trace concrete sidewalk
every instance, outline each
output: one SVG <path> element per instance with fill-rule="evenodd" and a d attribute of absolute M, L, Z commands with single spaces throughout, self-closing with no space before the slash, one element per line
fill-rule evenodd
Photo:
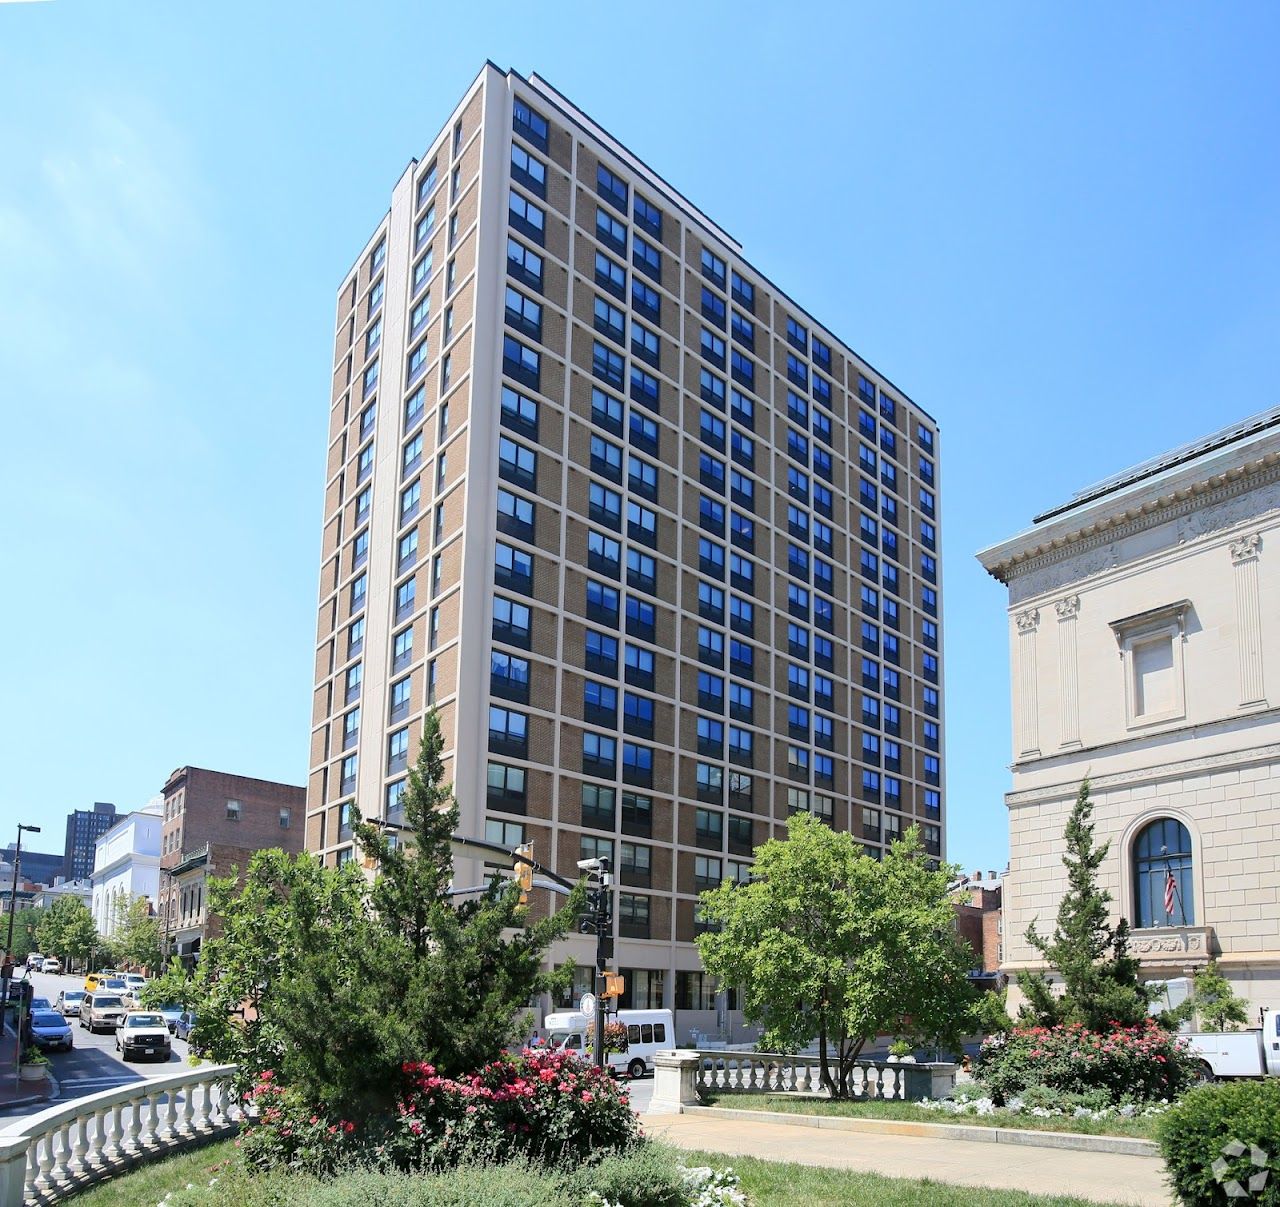
<path fill-rule="evenodd" d="M 4 1025 L 0 1027 L 0 1110 L 25 1106 L 38 1106 L 53 1096 L 57 1091 L 57 1084 L 51 1076 L 46 1076 L 41 1082 L 25 1082 L 19 1080 L 17 1069 L 18 1041 L 16 1035 L 7 1024 L 7 1016 Z"/>
<path fill-rule="evenodd" d="M 902 1136 L 860 1134 L 775 1123 L 685 1115 L 650 1115 L 641 1117 L 646 1133 L 681 1147 L 786 1162 L 870 1172 L 898 1178 L 928 1178 L 940 1182 L 966 1186 L 1021 1190 L 1044 1195 L 1067 1194 L 1102 1204 L 1124 1204 L 1128 1207 L 1170 1207 L 1174 1200 L 1164 1181 L 1163 1162 L 1158 1158 Z"/>

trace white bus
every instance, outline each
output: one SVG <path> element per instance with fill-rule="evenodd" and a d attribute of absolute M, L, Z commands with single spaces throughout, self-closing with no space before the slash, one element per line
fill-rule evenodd
<path fill-rule="evenodd" d="M 651 1010 L 629 1009 L 610 1016 L 609 1021 L 623 1023 L 627 1028 L 627 1051 L 608 1053 L 606 1064 L 615 1074 L 625 1070 L 632 1079 L 641 1077 L 653 1069 L 653 1056 L 657 1051 L 673 1049 L 675 1042 L 673 1014 L 670 1010 Z M 581 1012 L 548 1013 L 544 1023 L 551 1047 L 575 1052 L 584 1059 L 588 1059 L 587 1045 L 589 1037 L 594 1035 L 595 1019 Z"/>

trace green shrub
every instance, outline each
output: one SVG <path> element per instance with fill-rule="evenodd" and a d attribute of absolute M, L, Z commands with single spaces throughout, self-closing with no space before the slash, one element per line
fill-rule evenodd
<path fill-rule="evenodd" d="M 569 1176 L 568 1185 L 575 1194 L 574 1202 L 589 1202 L 589 1195 L 593 1190 L 610 1204 L 619 1204 L 623 1207 L 680 1207 L 688 1201 L 684 1189 L 684 1178 L 674 1148 L 648 1141 L 624 1153 L 607 1156 L 595 1165 L 581 1166 Z"/>
<path fill-rule="evenodd" d="M 579 1207 L 602 1200 L 616 1207 L 684 1207 L 693 1198 L 675 1148 L 644 1141 L 626 1153 L 606 1156 L 597 1163 L 568 1168 L 547 1168 L 520 1161 L 485 1165 L 465 1164 L 449 1170 L 413 1173 L 358 1168 L 322 1178 L 281 1168 L 263 1172 L 240 1160 L 211 1171 L 209 1181 L 171 1192 L 164 1207 L 219 1207 L 228 1202 L 240 1207 Z"/>
<path fill-rule="evenodd" d="M 1100 1105 L 1172 1100 L 1194 1081 L 1195 1063 L 1187 1053 L 1186 1043 L 1151 1020 L 1144 1026 L 1114 1029 L 1101 1034 L 1074 1023 L 1048 1027 L 1017 1027 L 1007 1035 L 994 1035 L 983 1041 L 973 1072 L 999 1106 L 1016 1097 L 1024 1097 L 1029 1087 L 1044 1086 L 1069 1094 L 1105 1092 L 1108 1101 Z"/>
<path fill-rule="evenodd" d="M 1263 1172 L 1252 1160 L 1250 1145 L 1265 1152 L 1269 1175 L 1263 1188 L 1253 1190 L 1249 1202 L 1267 1207 L 1280 1207 L 1280 1081 L 1242 1082 L 1208 1085 L 1189 1091 L 1159 1122 L 1157 1133 L 1170 1182 L 1184 1203 L 1196 1207 L 1240 1202 L 1241 1196 L 1230 1197 L 1225 1185 L 1234 1179 L 1247 1192 L 1250 1178 Z M 1223 1148 L 1235 1142 L 1244 1146 L 1244 1152 L 1234 1156 Z M 1227 1163 L 1216 1174 L 1212 1165 L 1221 1159 Z"/>
<path fill-rule="evenodd" d="M 295 1200 L 299 1207 L 381 1207 L 570 1207 L 575 1202 L 563 1190 L 563 1177 L 517 1164 L 490 1166 L 464 1166 L 444 1173 L 425 1175 L 368 1172 L 349 1174 L 322 1186 L 317 1193 Z"/>

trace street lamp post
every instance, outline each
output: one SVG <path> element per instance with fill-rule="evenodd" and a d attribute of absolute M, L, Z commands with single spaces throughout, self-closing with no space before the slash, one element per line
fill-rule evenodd
<path fill-rule="evenodd" d="M 12 961 L 13 940 L 16 910 L 16 895 L 19 875 L 22 835 L 24 831 L 34 833 L 41 833 L 41 827 L 32 825 L 26 825 L 19 823 L 18 828 L 18 835 L 15 850 L 14 867 L 11 894 L 6 951 L 8 958 Z"/>
<path fill-rule="evenodd" d="M 20 865 L 21 844 L 23 832 L 40 833 L 42 828 L 32 825 L 26 825 L 19 823 L 18 834 L 15 850 L 13 879 L 12 883 L 4 969 L 6 974 L 0 981 L 0 987 L 3 991 L 3 1001 L 6 1009 L 9 998 L 9 984 L 12 978 L 14 965 L 12 954 L 14 930 L 16 914 L 16 897 Z M 25 1009 L 28 998 L 24 996 L 19 1002 L 16 1019 L 16 1026 L 18 1039 L 15 1061 L 20 1063 L 23 1043 L 27 1037 L 24 1033 Z M 30 991 L 24 989 L 24 994 Z"/>

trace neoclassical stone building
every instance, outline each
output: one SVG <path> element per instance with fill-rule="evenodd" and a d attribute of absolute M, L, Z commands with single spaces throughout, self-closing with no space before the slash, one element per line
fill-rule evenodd
<path fill-rule="evenodd" d="M 1004 885 L 1004 971 L 1038 966 L 1023 933 L 1033 919 L 1050 931 L 1066 880 L 1061 861 L 1063 827 L 1082 777 L 1091 780 L 1098 836 L 1112 841 L 1103 880 L 1134 929 L 1134 946 L 1151 978 L 1183 977 L 1212 957 L 1253 1005 L 1280 1005 L 1280 410 L 1276 408 L 1084 489 L 1067 503 L 1036 517 L 1031 528 L 978 554 L 984 568 L 1008 587 L 1013 709 L 1013 790 L 1007 794 L 1012 859 Z"/>

